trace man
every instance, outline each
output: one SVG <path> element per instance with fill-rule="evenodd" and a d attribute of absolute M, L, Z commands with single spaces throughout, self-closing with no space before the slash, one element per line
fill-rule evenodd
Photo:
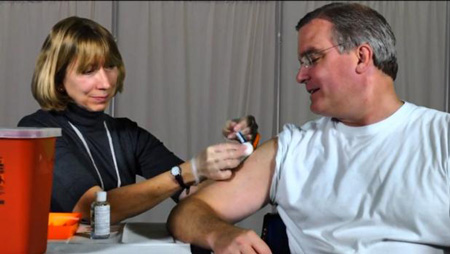
<path fill-rule="evenodd" d="M 212 249 L 216 253 L 270 253 L 270 249 L 255 232 L 231 225 L 250 215 L 270 202 L 275 205 L 286 227 L 291 253 L 444 253 L 441 247 L 450 246 L 450 216 L 449 133 L 450 115 L 400 100 L 395 93 L 394 86 L 397 70 L 394 34 L 385 19 L 376 11 L 356 3 L 331 3 L 311 12 L 301 19 L 297 25 L 300 68 L 297 77 L 298 82 L 304 84 L 310 96 L 312 112 L 324 116 L 299 127 L 287 124 L 278 136 L 266 142 L 249 157 L 230 181 L 213 183 L 178 205 L 169 216 L 168 227 L 176 238 Z"/>

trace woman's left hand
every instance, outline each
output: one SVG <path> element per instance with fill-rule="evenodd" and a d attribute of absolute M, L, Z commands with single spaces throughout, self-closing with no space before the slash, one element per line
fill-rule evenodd
<path fill-rule="evenodd" d="M 248 141 L 253 141 L 256 136 L 258 132 L 258 126 L 256 122 L 255 117 L 251 115 L 249 115 L 236 119 L 228 120 L 225 124 L 224 128 L 222 130 L 223 135 L 228 139 L 233 140 L 237 140 L 236 132 L 240 131 Z"/>

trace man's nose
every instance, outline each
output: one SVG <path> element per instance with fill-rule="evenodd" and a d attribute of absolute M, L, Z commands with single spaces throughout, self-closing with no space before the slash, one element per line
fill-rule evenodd
<path fill-rule="evenodd" d="M 296 79 L 299 84 L 303 84 L 309 79 L 308 68 L 304 66 L 300 66 L 297 74 Z"/>

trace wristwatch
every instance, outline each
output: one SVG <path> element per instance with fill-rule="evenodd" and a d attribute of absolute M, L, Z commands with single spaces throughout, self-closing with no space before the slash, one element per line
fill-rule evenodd
<path fill-rule="evenodd" d="M 189 190 L 189 187 L 191 186 L 187 186 L 184 182 L 182 175 L 182 171 L 180 167 L 179 166 L 175 166 L 171 168 L 170 172 L 174 177 L 175 179 L 182 188 L 185 189 Z"/>

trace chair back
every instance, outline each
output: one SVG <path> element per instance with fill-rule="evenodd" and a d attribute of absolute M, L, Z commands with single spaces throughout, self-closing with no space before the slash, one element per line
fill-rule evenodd
<path fill-rule="evenodd" d="M 261 237 L 271 249 L 272 253 L 281 254 L 290 254 L 290 252 L 286 230 L 286 227 L 284 223 L 278 213 L 268 213 L 264 215 L 263 223 L 263 227 Z"/>

